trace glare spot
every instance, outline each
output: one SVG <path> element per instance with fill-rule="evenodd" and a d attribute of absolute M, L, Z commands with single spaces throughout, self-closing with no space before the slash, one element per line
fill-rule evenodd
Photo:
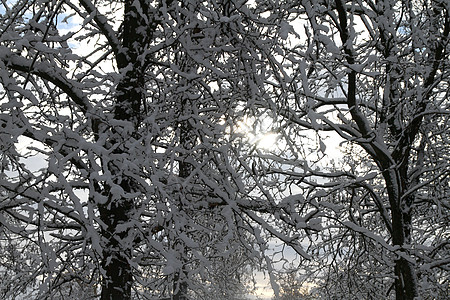
<path fill-rule="evenodd" d="M 270 132 L 265 134 L 257 140 L 257 147 L 261 149 L 268 150 L 275 148 L 278 138 L 278 134 Z"/>
<path fill-rule="evenodd" d="M 235 132 L 242 135 L 246 138 L 247 142 L 255 146 L 259 149 L 266 150 L 274 150 L 276 147 L 279 140 L 279 134 L 271 131 L 263 130 L 269 126 L 264 126 L 263 128 L 259 128 L 260 130 L 255 129 L 255 122 L 254 118 L 247 118 L 247 117 L 242 120 L 236 122 Z"/>

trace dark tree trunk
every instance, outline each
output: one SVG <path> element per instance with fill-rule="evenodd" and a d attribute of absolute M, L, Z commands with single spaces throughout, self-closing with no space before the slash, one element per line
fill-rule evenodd
<path fill-rule="evenodd" d="M 394 274 L 395 272 L 395 291 L 397 300 L 414 300 L 418 295 L 417 277 L 414 265 L 403 257 L 398 255 L 395 261 Z M 409 255 L 403 248 L 405 245 L 410 244 L 410 221 L 411 217 L 409 213 L 405 213 L 398 207 L 392 209 L 392 236 L 393 246 L 400 246 L 399 254 Z"/>
<path fill-rule="evenodd" d="M 117 146 L 113 153 L 126 158 L 126 149 L 122 149 L 120 145 L 130 137 L 136 135 L 142 117 L 140 109 L 145 98 L 144 83 L 145 65 L 140 57 L 145 45 L 151 37 L 147 31 L 137 30 L 146 26 L 141 14 L 134 5 L 132 0 L 126 0 L 124 4 L 124 15 L 121 50 L 116 55 L 117 65 L 123 79 L 118 83 L 116 91 L 116 101 L 114 109 L 114 119 L 124 121 L 130 125 L 124 132 L 115 128 L 109 128 L 111 136 L 109 141 L 111 146 Z M 106 226 L 101 232 L 105 241 L 101 266 L 103 272 L 101 300 L 129 300 L 133 298 L 131 292 L 133 283 L 132 268 L 130 263 L 132 255 L 132 246 L 120 242 L 131 234 L 130 229 L 118 231 L 117 226 L 128 223 L 134 207 L 134 199 L 127 197 L 118 197 L 111 192 L 111 186 L 106 183 L 102 194 L 109 199 L 106 204 L 99 206 L 100 217 Z M 135 189 L 135 183 L 123 173 L 126 167 L 110 158 L 110 161 L 103 166 L 111 172 L 113 185 L 119 186 L 126 193 L 133 193 Z M 147 12 L 144 1 L 140 1 L 144 13 Z"/>
<path fill-rule="evenodd" d="M 107 242 L 104 248 L 101 265 L 104 272 L 102 283 L 101 300 L 108 300 L 131 299 L 131 288 L 133 279 L 131 266 L 129 260 L 131 257 L 131 249 L 123 249 L 120 243 L 121 239 L 125 238 L 128 232 L 122 232 L 119 234 L 115 232 L 117 225 L 127 221 L 127 214 L 130 210 L 130 203 L 116 203 L 112 202 L 109 207 L 103 206 L 100 209 L 100 216 L 102 220 L 106 225 L 107 229 L 103 231 L 103 235 Z"/>
<path fill-rule="evenodd" d="M 380 159 L 383 163 L 385 171 L 383 173 L 388 194 L 389 199 L 389 203 L 391 207 L 392 229 L 391 233 L 393 246 L 399 246 L 394 268 L 395 280 L 394 284 L 396 297 L 397 300 L 414 300 L 418 295 L 418 288 L 416 271 L 414 265 L 404 258 L 409 255 L 405 246 L 411 244 L 411 213 L 412 197 L 403 197 L 407 185 L 406 183 L 407 179 L 406 174 L 402 168 L 399 169 Z"/>

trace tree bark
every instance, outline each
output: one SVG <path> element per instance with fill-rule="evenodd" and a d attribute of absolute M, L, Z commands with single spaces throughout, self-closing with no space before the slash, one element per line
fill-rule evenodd
<path fill-rule="evenodd" d="M 141 106 L 145 99 L 144 84 L 145 64 L 138 60 L 149 38 L 146 31 L 141 31 L 137 29 L 145 27 L 145 22 L 132 0 L 127 0 L 124 4 L 124 16 L 122 38 L 122 51 L 116 54 L 116 62 L 122 77 L 116 88 L 116 101 L 113 113 L 115 120 L 125 121 L 127 128 L 122 128 L 118 131 L 114 128 L 110 128 L 110 145 L 117 147 L 112 153 L 120 157 L 126 154 L 126 149 L 122 149 L 120 145 L 130 136 L 136 135 L 141 119 Z M 134 199 L 127 197 L 118 197 L 111 192 L 112 186 L 105 184 L 102 194 L 109 199 L 106 204 L 99 206 L 100 218 L 106 226 L 102 231 L 105 241 L 101 265 L 103 269 L 101 300 L 128 300 L 133 298 L 131 292 L 133 283 L 132 268 L 130 263 L 133 245 L 120 242 L 132 234 L 129 229 L 117 231 L 117 226 L 125 224 L 130 221 L 130 216 L 134 207 Z M 135 183 L 122 172 L 127 168 L 120 162 L 112 159 L 103 166 L 111 172 L 113 185 L 120 186 L 124 193 L 133 193 Z"/>
<path fill-rule="evenodd" d="M 132 275 L 132 271 L 130 263 L 131 253 L 131 249 L 123 249 L 120 243 L 121 239 L 125 238 L 128 232 L 116 233 L 116 226 L 127 221 L 127 213 L 130 209 L 127 206 L 131 203 L 110 203 L 110 207 L 102 206 L 100 210 L 100 216 L 103 222 L 107 225 L 107 229 L 103 231 L 103 235 L 106 240 L 106 244 L 104 247 L 101 265 L 103 269 L 103 274 L 101 296 L 101 300 L 108 300 L 131 299 L 131 289 L 133 280 Z"/>
<path fill-rule="evenodd" d="M 400 249 L 395 260 L 394 275 L 395 273 L 395 292 L 397 300 L 414 300 L 418 295 L 418 288 L 416 271 L 413 264 L 404 258 L 404 256 L 408 256 L 408 254 L 404 247 L 411 243 L 410 237 L 411 233 L 411 210 L 409 209 L 402 208 L 402 196 L 395 197 L 400 194 L 393 190 L 399 190 L 399 186 L 393 186 L 393 181 L 386 180 L 386 186 L 392 186 L 388 190 L 391 205 L 392 227 L 392 242 L 394 246 L 399 246 Z"/>

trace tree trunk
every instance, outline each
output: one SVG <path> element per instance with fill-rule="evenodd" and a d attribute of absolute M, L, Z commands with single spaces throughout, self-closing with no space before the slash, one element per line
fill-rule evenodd
<path fill-rule="evenodd" d="M 410 199 L 406 199 L 402 197 L 402 193 L 407 185 L 403 182 L 407 179 L 401 176 L 402 172 L 395 172 L 394 167 L 390 167 L 389 170 L 384 172 L 384 176 L 386 184 L 391 207 L 392 227 L 392 240 L 393 246 L 399 246 L 400 249 L 395 260 L 394 272 L 395 276 L 395 292 L 397 300 L 414 300 L 418 295 L 418 290 L 417 277 L 414 265 L 405 258 L 409 255 L 404 247 L 411 243 L 411 207 Z"/>
<path fill-rule="evenodd" d="M 122 243 L 132 232 L 128 229 L 117 230 L 117 226 L 128 223 L 134 207 L 134 200 L 128 197 L 113 195 L 112 186 L 119 186 L 125 194 L 135 192 L 133 179 L 126 177 L 124 172 L 129 167 L 120 160 L 133 159 L 121 145 L 131 136 L 135 136 L 142 118 L 140 109 L 145 97 L 145 86 L 144 82 L 145 64 L 142 60 L 142 52 L 151 37 L 147 31 L 139 31 L 138 28 L 145 28 L 145 22 L 142 17 L 142 13 L 146 13 L 146 7 L 141 7 L 144 11 L 139 12 L 132 0 L 127 0 L 124 4 L 124 15 L 121 51 L 116 54 L 116 62 L 122 77 L 116 88 L 116 101 L 114 109 L 114 119 L 123 121 L 129 128 L 110 128 L 110 145 L 118 147 L 112 152 L 121 158 L 117 161 L 111 158 L 108 163 L 104 163 L 104 168 L 111 172 L 113 185 L 105 184 L 102 194 L 109 199 L 107 203 L 99 207 L 100 217 L 106 226 L 101 232 L 106 241 L 104 247 L 102 261 L 102 283 L 101 300 L 130 300 L 133 281 L 131 259 L 133 246 L 126 242 Z"/>
<path fill-rule="evenodd" d="M 395 262 L 394 272 L 396 277 L 395 280 L 395 284 L 396 300 L 414 300 L 418 295 L 417 276 L 413 264 L 405 259 L 404 257 L 398 256 Z M 409 254 L 402 249 L 405 245 L 410 243 L 405 233 L 410 233 L 410 228 L 408 223 L 407 225 L 407 219 L 411 217 L 397 209 L 396 212 L 392 211 L 392 229 L 393 245 L 402 247 L 400 252 L 406 256 Z"/>
<path fill-rule="evenodd" d="M 100 210 L 100 216 L 102 220 L 107 226 L 107 230 L 103 231 L 103 235 L 107 241 L 104 247 L 101 265 L 103 269 L 103 275 L 101 296 L 101 300 L 108 300 L 131 299 L 132 271 L 129 260 L 131 256 L 131 249 L 123 249 L 120 243 L 121 239 L 125 238 L 128 232 L 116 233 L 116 226 L 127 220 L 127 213 L 130 209 L 123 205 L 130 205 L 130 203 L 122 205 L 117 203 L 110 203 L 110 208 L 102 207 Z"/>

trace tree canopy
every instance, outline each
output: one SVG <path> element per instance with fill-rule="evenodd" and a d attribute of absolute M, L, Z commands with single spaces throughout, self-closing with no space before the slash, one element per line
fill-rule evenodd
<path fill-rule="evenodd" d="M 391 0 L 250 1 L 232 0 L 197 1 L 5 0 L 0 5 L 0 287 L 1 298 L 66 299 L 243 299 L 252 288 L 252 273 L 258 269 L 267 271 L 274 291 L 283 299 L 295 297 L 330 299 L 392 299 L 445 298 L 448 294 L 449 245 L 448 216 L 450 194 L 449 135 L 449 59 L 450 7 L 446 0 L 395 1 Z M 277 282 L 277 275 L 288 263 L 290 273 L 287 280 Z M 305 279 L 310 290 L 297 285 L 296 278 Z M 276 241 L 282 249 L 272 247 Z"/>

